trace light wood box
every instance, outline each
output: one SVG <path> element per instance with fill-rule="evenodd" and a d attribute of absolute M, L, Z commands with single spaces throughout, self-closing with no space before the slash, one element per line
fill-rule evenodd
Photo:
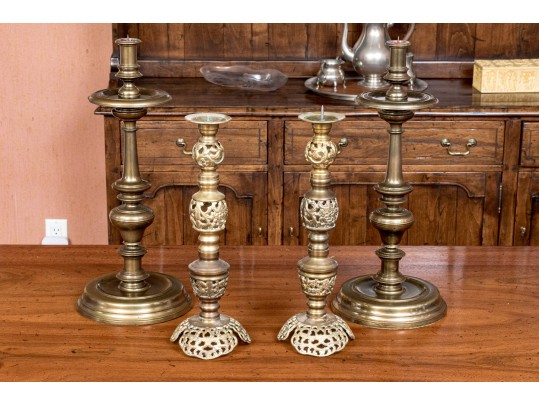
<path fill-rule="evenodd" d="M 527 92 L 539 92 L 539 59 L 510 59 L 506 60 L 476 60 L 474 64 L 473 81 L 473 87 L 483 93 L 504 93 Z"/>

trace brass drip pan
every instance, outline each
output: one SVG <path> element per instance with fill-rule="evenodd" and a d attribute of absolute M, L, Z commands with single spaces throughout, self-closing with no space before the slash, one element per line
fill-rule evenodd
<path fill-rule="evenodd" d="M 407 98 L 403 100 L 389 100 L 386 98 L 387 90 L 377 90 L 361 94 L 356 97 L 355 101 L 360 104 L 370 108 L 374 108 L 380 110 L 387 110 L 392 111 L 396 110 L 401 111 L 411 111 L 430 107 L 438 103 L 438 100 L 429 94 L 417 91 L 407 91 Z"/>
<path fill-rule="evenodd" d="M 104 107 L 119 108 L 147 108 L 157 106 L 171 100 L 171 96 L 167 93 L 159 90 L 138 87 L 139 95 L 136 99 L 122 98 L 118 95 L 118 88 L 100 90 L 88 97 L 90 102 Z"/>

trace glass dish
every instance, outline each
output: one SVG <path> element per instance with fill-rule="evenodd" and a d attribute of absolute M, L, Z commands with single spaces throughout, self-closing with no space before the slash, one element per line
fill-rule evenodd
<path fill-rule="evenodd" d="M 255 70 L 243 65 L 221 66 L 214 66 L 206 65 L 201 68 L 200 71 L 205 79 L 210 82 L 222 86 L 261 91 L 273 91 L 284 85 L 287 81 L 288 77 L 278 70 L 274 69 L 267 69 Z"/>

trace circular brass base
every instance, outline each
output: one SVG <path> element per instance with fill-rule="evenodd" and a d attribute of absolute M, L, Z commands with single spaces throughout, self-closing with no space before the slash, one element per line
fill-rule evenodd
<path fill-rule="evenodd" d="M 381 329 L 409 329 L 422 327 L 434 323 L 445 316 L 447 309 L 447 305 L 440 295 L 438 289 L 430 283 L 421 279 L 408 276 L 402 285 L 404 291 L 400 294 L 393 296 L 379 294 L 373 289 L 377 284 L 372 275 L 366 275 L 346 281 L 333 301 L 332 306 L 334 312 L 346 320 L 366 326 Z"/>
<path fill-rule="evenodd" d="M 83 293 L 77 303 L 77 309 L 84 316 L 92 320 L 108 324 L 121 325 L 143 325 L 159 323 L 174 319 L 186 313 L 192 306 L 191 299 L 180 282 L 174 278 L 165 274 L 148 272 L 149 277 L 146 281 L 149 285 L 148 289 L 142 292 L 132 293 L 125 293 L 118 288 L 120 281 L 116 277 L 116 273 L 112 273 L 96 279 L 87 284 Z"/>

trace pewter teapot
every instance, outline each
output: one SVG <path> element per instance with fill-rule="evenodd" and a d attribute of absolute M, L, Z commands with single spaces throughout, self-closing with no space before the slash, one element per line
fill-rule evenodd
<path fill-rule="evenodd" d="M 389 39 L 388 27 L 392 24 L 384 23 L 364 23 L 362 33 L 352 49 L 347 44 L 348 24 L 344 24 L 342 41 L 341 45 L 343 58 L 352 63 L 355 71 L 363 77 L 358 84 L 371 88 L 378 88 L 387 85 L 383 78 L 389 64 L 389 49 L 385 44 Z M 403 40 L 408 40 L 415 28 L 415 24 L 411 24 Z"/>

